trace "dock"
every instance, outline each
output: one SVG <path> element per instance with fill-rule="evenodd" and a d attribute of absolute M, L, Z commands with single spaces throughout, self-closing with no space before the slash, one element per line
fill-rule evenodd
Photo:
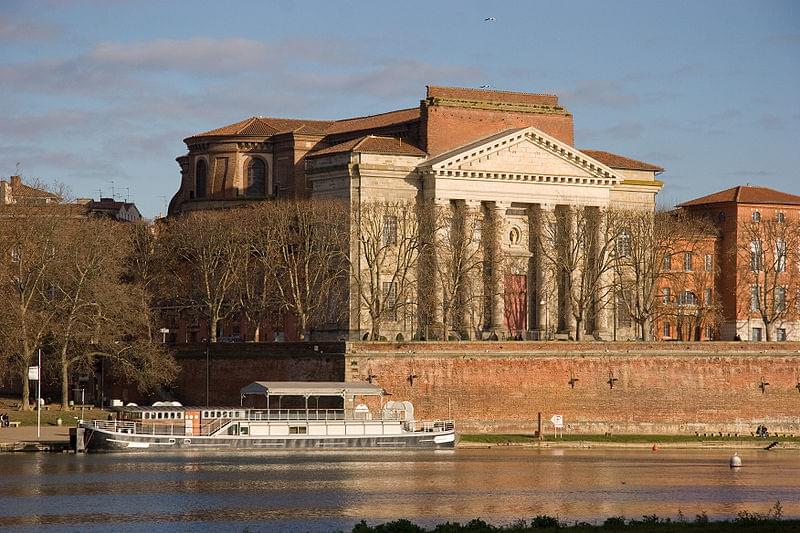
<path fill-rule="evenodd" d="M 20 426 L 16 427 L 0 428 L 0 452 L 54 452 L 59 453 L 70 450 L 69 432 L 70 426 L 41 426 L 40 437 L 37 438 L 37 430 L 35 426 Z"/>

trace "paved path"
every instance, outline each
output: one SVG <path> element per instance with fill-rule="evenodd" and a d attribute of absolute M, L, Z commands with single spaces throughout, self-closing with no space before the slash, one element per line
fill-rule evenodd
<path fill-rule="evenodd" d="M 37 430 L 36 426 L 22 426 L 15 428 L 0 428 L 0 444 L 20 442 L 33 442 L 38 441 L 42 442 L 59 441 L 69 441 L 69 426 L 41 426 L 41 436 L 37 439 Z"/>

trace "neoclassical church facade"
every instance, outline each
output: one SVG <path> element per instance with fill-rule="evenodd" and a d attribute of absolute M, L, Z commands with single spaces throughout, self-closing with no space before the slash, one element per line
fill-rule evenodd
<path fill-rule="evenodd" d="M 510 276 L 489 276 L 486 281 L 488 299 L 477 328 L 470 328 L 470 338 L 490 335 L 538 338 L 548 330 L 570 333 L 576 327 L 557 285 L 550 281 L 535 239 L 544 216 L 580 207 L 655 210 L 655 197 L 663 184 L 656 178 L 663 168 L 606 151 L 579 149 L 574 146 L 573 118 L 554 95 L 429 86 L 419 106 L 376 115 L 335 121 L 301 120 L 255 117 L 184 139 L 189 152 L 177 159 L 181 170 L 181 186 L 169 204 L 170 217 L 195 210 L 240 206 L 269 199 L 291 197 L 332 198 L 348 201 L 354 213 L 366 202 L 402 200 L 439 206 L 459 206 L 497 221 L 492 235 L 481 234 L 480 239 L 495 239 L 516 264 Z M 384 325 L 385 337 L 409 339 L 420 335 L 419 319 L 403 315 Z M 347 325 L 330 335 L 361 339 L 367 330 L 365 314 L 353 297 Z M 600 338 L 610 338 L 609 332 L 618 330 L 617 316 L 601 310 L 586 330 Z M 418 306 L 436 308 L 436 291 L 420 292 Z"/>

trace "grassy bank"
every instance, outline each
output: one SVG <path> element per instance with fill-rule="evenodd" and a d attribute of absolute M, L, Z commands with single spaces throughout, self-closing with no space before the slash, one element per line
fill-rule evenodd
<path fill-rule="evenodd" d="M 352 533 L 518 533 L 546 531 L 589 532 L 623 531 L 638 532 L 726 532 L 730 531 L 753 532 L 800 532 L 800 520 L 783 520 L 782 504 L 778 501 L 765 513 L 739 512 L 734 519 L 719 521 L 710 521 L 705 512 L 695 516 L 693 520 L 685 518 L 680 512 L 677 519 L 661 518 L 656 515 L 647 515 L 637 519 L 627 519 L 623 516 L 610 517 L 601 522 L 592 524 L 584 522 L 570 523 L 548 515 L 540 515 L 528 520 L 519 520 L 510 524 L 496 526 L 479 519 L 475 519 L 464 524 L 447 522 L 428 529 L 404 519 L 372 526 L 363 521 L 352 528 Z"/>
<path fill-rule="evenodd" d="M 552 434 L 544 436 L 542 441 L 555 443 L 560 442 L 630 443 L 658 444 L 681 443 L 698 443 L 710 441 L 751 442 L 768 444 L 775 441 L 786 442 L 800 442 L 800 436 L 770 436 L 765 439 L 746 435 L 718 434 L 682 435 L 653 435 L 633 434 L 597 435 L 585 434 L 566 434 L 555 439 Z M 460 441 L 466 443 L 505 444 L 532 444 L 540 442 L 538 438 L 529 434 L 460 434 Z"/>
<path fill-rule="evenodd" d="M 60 417 L 64 426 L 74 425 L 81 414 L 80 406 L 72 409 L 62 410 L 60 404 L 53 404 L 44 406 L 41 412 L 41 424 L 54 426 L 58 425 L 57 421 Z M 9 417 L 10 421 L 19 421 L 21 426 L 35 426 L 37 423 L 37 413 L 35 410 L 25 411 L 19 411 L 19 401 L 4 399 L 0 401 L 0 413 L 6 413 Z M 108 411 L 86 407 L 83 411 L 83 417 L 86 419 L 105 419 L 108 415 Z"/>

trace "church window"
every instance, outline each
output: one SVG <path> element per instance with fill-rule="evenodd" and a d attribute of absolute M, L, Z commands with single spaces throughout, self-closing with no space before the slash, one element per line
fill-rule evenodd
<path fill-rule="evenodd" d="M 713 259 L 712 255 L 708 254 L 704 254 L 704 270 L 707 272 L 711 272 L 713 268 Z"/>
<path fill-rule="evenodd" d="M 386 318 L 393 321 L 397 319 L 397 282 L 383 282 L 384 306 L 386 313 Z"/>
<path fill-rule="evenodd" d="M 247 174 L 247 184 L 246 195 L 249 197 L 263 197 L 266 193 L 266 165 L 262 159 L 252 159 L 248 165 Z"/>
<path fill-rule="evenodd" d="M 752 214 L 752 221 L 755 222 L 760 222 L 761 218 L 761 215 L 759 211 L 754 211 Z"/>
<path fill-rule="evenodd" d="M 780 212 L 779 211 L 776 215 L 776 219 L 777 223 L 784 223 L 785 221 L 785 217 L 784 213 Z"/>
<path fill-rule="evenodd" d="M 670 303 L 671 295 L 671 291 L 669 287 L 664 287 L 666 288 L 662 288 L 662 300 L 665 305 Z"/>
<path fill-rule="evenodd" d="M 206 196 L 207 182 L 207 167 L 204 160 L 201 159 L 197 161 L 195 171 L 195 196 L 198 198 L 203 198 Z"/>
<path fill-rule="evenodd" d="M 750 247 L 750 270 L 754 272 L 761 271 L 763 262 L 762 259 L 762 248 L 760 240 L 752 240 Z"/>
<path fill-rule="evenodd" d="M 684 271 L 687 272 L 691 272 L 693 269 L 693 253 L 691 252 L 685 252 L 684 255 Z"/>
<path fill-rule="evenodd" d="M 667 272 L 671 271 L 672 267 L 672 255 L 668 253 L 663 257 L 662 268 L 662 270 L 666 272 Z"/>

